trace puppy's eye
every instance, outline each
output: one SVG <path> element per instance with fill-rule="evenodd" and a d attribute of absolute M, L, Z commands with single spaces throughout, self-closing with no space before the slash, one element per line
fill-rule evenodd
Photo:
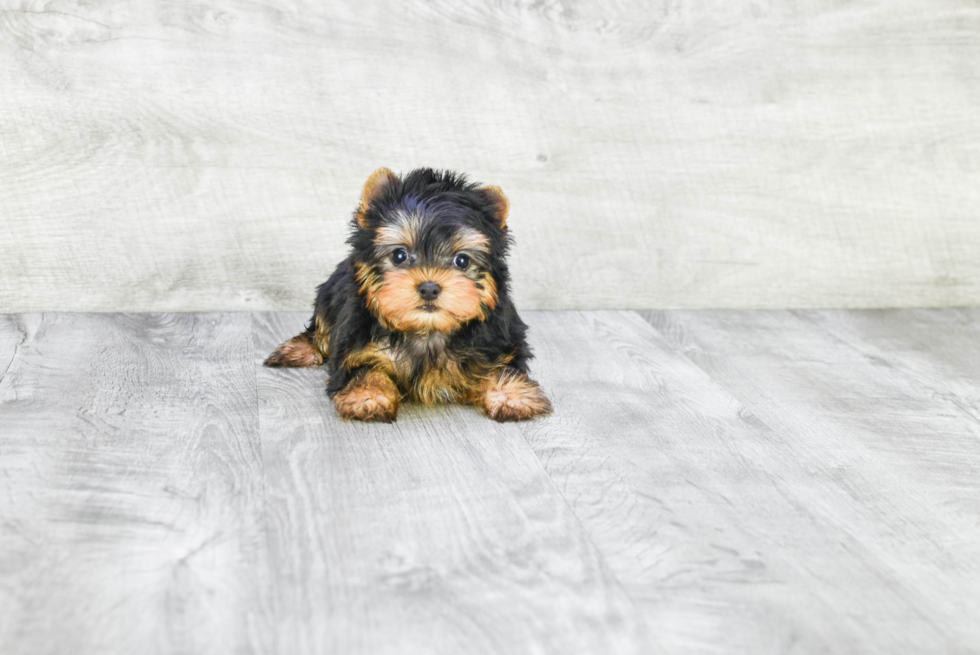
<path fill-rule="evenodd" d="M 394 264 L 399 265 L 403 263 L 408 260 L 408 255 L 407 251 L 403 248 L 398 248 L 391 253 L 391 259 Z"/>
<path fill-rule="evenodd" d="M 466 269 L 470 263 L 470 259 L 468 255 L 461 253 L 457 254 L 454 260 L 454 264 L 457 268 L 462 269 Z"/>

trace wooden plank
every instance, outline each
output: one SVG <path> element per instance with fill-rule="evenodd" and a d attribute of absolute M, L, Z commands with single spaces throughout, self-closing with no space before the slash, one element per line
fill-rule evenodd
<path fill-rule="evenodd" d="M 817 515 L 847 546 L 846 557 L 862 562 L 879 577 L 857 585 L 840 577 L 840 558 L 820 573 L 838 588 L 841 603 L 860 599 L 865 605 L 853 608 L 852 617 L 865 623 L 872 634 L 894 642 L 891 651 L 973 652 L 980 640 L 976 611 L 980 597 L 980 508 L 974 500 L 980 490 L 980 422 L 957 403 L 900 369 L 902 360 L 881 347 L 870 357 L 866 346 L 842 341 L 827 330 L 842 314 L 821 316 L 822 325 L 787 312 L 703 312 L 650 312 L 645 315 L 669 343 L 680 350 L 748 407 L 751 413 L 785 439 L 789 470 L 808 474 L 800 479 L 800 507 Z M 882 593 L 903 601 L 906 607 L 890 607 L 863 597 Z M 786 468 L 769 467 L 771 475 L 788 479 Z M 973 351 L 980 339 L 972 335 Z M 901 320 L 892 327 L 903 330 Z"/>
<path fill-rule="evenodd" d="M 511 195 L 516 297 L 523 308 L 908 306 L 980 304 L 980 220 L 980 136 L 975 113 L 980 101 L 980 27 L 973 0 L 882 0 L 730 3 L 605 0 L 577 4 L 404 0 L 260 3 L 224 0 L 218 4 L 78 3 L 67 6 L 9 0 L 0 19 L 0 262 L 0 311 L 95 310 L 308 309 L 312 290 L 344 256 L 344 233 L 364 178 L 382 164 L 401 171 L 424 165 L 459 169 Z"/>
<path fill-rule="evenodd" d="M 266 560 L 261 459 L 258 441 L 251 324 L 249 315 L 55 315 L 6 316 L 0 323 L 0 343 L 17 342 L 16 356 L 0 383 L 0 527 L 0 651 L 6 654 L 265 653 L 275 631 L 264 595 L 263 567 Z"/>
<path fill-rule="evenodd" d="M 25 350 L 33 335 L 28 333 L 28 328 L 38 323 L 40 317 L 32 316 L 4 315 L 0 313 L 0 387 L 7 373 L 11 368 L 17 355 Z"/>
<path fill-rule="evenodd" d="M 972 652 L 980 639 L 974 616 L 980 586 L 977 490 L 980 463 L 975 310 L 939 312 L 649 312 L 654 328 L 631 312 L 525 313 L 538 357 L 533 370 L 555 401 L 555 414 L 545 420 L 502 427 L 463 407 L 407 408 L 392 427 L 339 422 L 323 393 L 323 371 L 260 369 L 265 353 L 301 326 L 306 314 L 140 316 L 63 314 L 0 316 L 0 615 L 0 653 L 172 653 L 351 653 L 830 652 L 839 653 Z"/>
<path fill-rule="evenodd" d="M 410 405 L 401 408 L 397 423 L 386 425 L 341 422 L 325 395 L 323 370 L 260 369 L 258 375 L 261 431 L 267 484 L 270 555 L 274 568 L 270 594 L 279 626 L 277 648 L 281 653 L 502 653 L 647 653 L 633 607 L 527 445 L 518 426 L 496 424 L 466 407 L 420 408 Z M 305 314 L 257 314 L 256 361 L 303 325 Z"/>
<path fill-rule="evenodd" d="M 919 384 L 956 405 L 965 413 L 980 422 L 980 309 L 959 309 L 876 310 L 858 311 L 827 310 L 797 311 L 794 315 L 813 323 L 858 351 L 870 360 L 913 379 Z"/>
<path fill-rule="evenodd" d="M 538 375 L 556 405 L 552 421 L 526 426 L 525 435 L 627 592 L 636 601 L 667 652 L 770 653 L 799 652 L 868 653 L 925 652 L 966 652 L 977 643 L 975 622 L 968 621 L 968 590 L 975 582 L 976 541 L 972 515 L 945 521 L 946 510 L 924 524 L 918 483 L 891 468 L 895 461 L 869 462 L 868 444 L 847 444 L 851 436 L 819 431 L 821 398 L 810 398 L 811 407 L 779 403 L 764 414 L 740 401 L 742 389 L 771 383 L 774 398 L 782 381 L 776 370 L 748 368 L 779 335 L 763 329 L 742 370 L 723 379 L 735 392 L 729 393 L 677 349 L 701 348 L 701 333 L 669 343 L 638 316 L 627 312 L 529 313 L 528 322 L 537 338 Z M 712 336 L 736 349 L 757 338 L 753 332 L 728 331 L 719 325 Z M 883 412 L 867 401 L 860 408 L 867 424 L 896 422 L 890 406 Z M 673 338 L 674 325 L 692 322 L 700 314 L 652 314 Z M 962 424 L 934 411 L 919 423 L 964 431 Z M 713 372 L 729 361 L 729 353 L 704 350 Z M 819 352 L 802 352 L 800 367 L 824 356 Z M 780 422 L 780 412 L 806 419 Z M 793 370 L 792 350 L 780 364 Z M 931 492 L 930 501 L 956 492 Z M 736 314 L 748 323 L 756 313 Z M 870 380 L 869 396 L 878 393 Z"/>

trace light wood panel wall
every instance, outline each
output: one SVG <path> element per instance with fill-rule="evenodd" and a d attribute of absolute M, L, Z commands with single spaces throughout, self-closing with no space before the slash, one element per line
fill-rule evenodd
<path fill-rule="evenodd" d="M 516 296 L 523 308 L 900 306 L 977 304 L 980 299 L 980 9 L 971 0 L 758 2 L 494 2 L 490 1 L 258 2 L 231 0 L 192 4 L 6 0 L 0 16 L 0 311 L 71 310 L 215 310 L 304 309 L 343 253 L 346 225 L 363 179 L 378 165 L 404 171 L 420 165 L 458 169 L 504 188 L 512 200 Z"/>

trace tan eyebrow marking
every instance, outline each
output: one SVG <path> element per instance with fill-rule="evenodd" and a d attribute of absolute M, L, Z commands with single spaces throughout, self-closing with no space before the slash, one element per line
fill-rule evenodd
<path fill-rule="evenodd" d="M 414 235 L 412 231 L 408 230 L 403 226 L 383 226 L 377 230 L 374 243 L 377 246 L 404 245 L 410 248 L 414 245 Z"/>
<path fill-rule="evenodd" d="M 454 243 L 455 250 L 474 250 L 489 253 L 489 239 L 483 234 L 475 229 L 465 228 L 458 231 Z"/>
<path fill-rule="evenodd" d="M 374 243 L 377 246 L 386 246 L 403 245 L 411 249 L 416 243 L 421 222 L 416 215 L 408 216 L 403 214 L 399 214 L 397 219 L 394 223 L 382 226 L 376 232 Z"/>
<path fill-rule="evenodd" d="M 374 237 L 374 246 L 404 246 L 411 249 L 418 241 L 418 235 L 422 225 L 422 221 L 420 217 L 414 214 L 410 215 L 403 214 L 399 212 L 392 223 L 379 227 Z"/>

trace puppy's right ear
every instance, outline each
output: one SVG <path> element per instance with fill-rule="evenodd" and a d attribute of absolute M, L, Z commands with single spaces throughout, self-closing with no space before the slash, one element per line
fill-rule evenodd
<path fill-rule="evenodd" d="M 484 186 L 478 190 L 490 202 L 493 209 L 493 216 L 498 226 L 502 229 L 506 229 L 506 224 L 509 214 L 510 202 L 499 186 Z"/>
<path fill-rule="evenodd" d="M 362 189 L 360 203 L 356 218 L 358 225 L 363 228 L 368 228 L 366 212 L 374 200 L 378 198 L 388 186 L 399 183 L 400 179 L 390 169 L 382 167 L 376 170 L 369 176 Z"/>

